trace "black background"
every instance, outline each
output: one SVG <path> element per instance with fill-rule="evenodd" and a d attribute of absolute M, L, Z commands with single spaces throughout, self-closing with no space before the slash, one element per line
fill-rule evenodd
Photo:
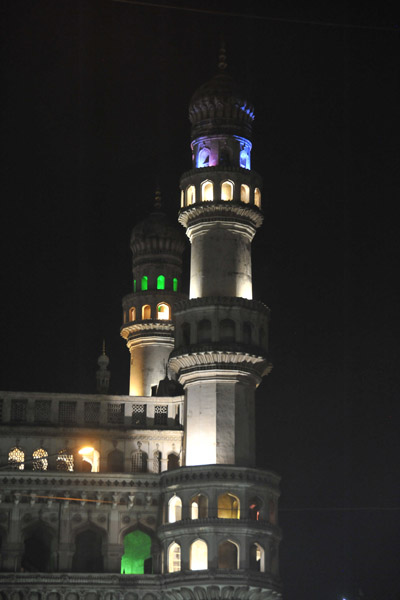
<path fill-rule="evenodd" d="M 253 242 L 254 297 L 267 303 L 272 311 L 270 341 L 274 369 L 257 391 L 257 432 L 258 466 L 275 470 L 283 476 L 280 520 L 284 536 L 280 551 L 285 600 L 356 599 L 398 599 L 400 591 L 398 296 L 398 216 L 398 27 L 392 3 L 384 2 L 374 9 L 336 2 L 177 2 L 167 6 L 95 0 L 14 0 L 2 4 L 2 235 L 1 389 L 59 392 L 95 392 L 96 361 L 105 337 L 111 372 L 111 393 L 128 394 L 129 355 L 119 334 L 122 296 L 132 289 L 129 241 L 131 228 L 151 210 L 156 185 L 160 184 L 165 208 L 174 220 L 179 206 L 178 177 L 191 166 L 188 103 L 193 92 L 215 73 L 221 33 L 226 39 L 229 69 L 255 103 L 256 113 L 252 167 L 263 176 L 264 225 Z"/>

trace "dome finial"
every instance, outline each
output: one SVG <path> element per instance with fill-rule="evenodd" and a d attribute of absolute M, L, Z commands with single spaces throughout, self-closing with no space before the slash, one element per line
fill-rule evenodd
<path fill-rule="evenodd" d="M 227 67 L 226 53 L 225 42 L 222 36 L 220 45 L 218 61 L 218 67 L 221 72 L 225 71 Z"/>
<path fill-rule="evenodd" d="M 157 211 L 161 210 L 162 206 L 161 195 L 161 193 L 159 185 L 157 185 L 155 193 L 154 208 Z"/>

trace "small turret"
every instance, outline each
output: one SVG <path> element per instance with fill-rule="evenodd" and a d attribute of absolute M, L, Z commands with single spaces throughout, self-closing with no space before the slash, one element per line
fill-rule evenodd
<path fill-rule="evenodd" d="M 105 352 L 105 340 L 103 340 L 103 344 L 102 353 L 99 357 L 97 362 L 98 362 L 99 369 L 97 370 L 96 375 L 97 392 L 101 394 L 107 394 L 109 390 L 110 376 L 110 372 L 108 369 L 109 362 L 109 358 Z"/>

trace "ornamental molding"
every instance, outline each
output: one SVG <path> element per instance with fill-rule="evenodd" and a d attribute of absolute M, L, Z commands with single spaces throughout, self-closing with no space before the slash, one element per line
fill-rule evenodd
<path fill-rule="evenodd" d="M 241 352 L 219 351 L 210 349 L 186 354 L 178 354 L 172 353 L 169 361 L 169 365 L 174 372 L 179 374 L 179 381 L 184 384 L 202 381 L 208 377 L 213 379 L 217 378 L 236 380 L 240 377 L 248 378 L 249 375 L 254 377 L 256 386 L 260 383 L 260 379 L 272 370 L 272 364 L 263 356 L 252 355 Z M 179 353 L 179 349 L 175 352 Z"/>
<path fill-rule="evenodd" d="M 174 471 L 165 471 L 160 474 L 161 484 L 165 487 L 174 486 L 189 482 L 192 487 L 192 481 L 196 481 L 205 483 L 210 481 L 231 484 L 232 481 L 243 483 L 249 483 L 263 486 L 266 485 L 272 488 L 279 498 L 279 488 L 280 476 L 274 472 L 247 467 L 242 467 L 227 465 L 202 465 L 198 466 L 192 466 L 182 467 L 178 470 Z"/>
<path fill-rule="evenodd" d="M 181 182 L 186 179 L 198 175 L 203 175 L 215 173 L 223 175 L 223 173 L 235 173 L 250 176 L 255 179 L 261 180 L 261 176 L 257 172 L 252 169 L 250 170 L 243 167 L 238 167 L 227 165 L 218 165 L 214 166 L 210 166 L 194 168 L 187 171 L 183 173 L 180 180 Z M 194 139 L 198 139 L 197 137 Z"/>
<path fill-rule="evenodd" d="M 130 336 L 136 334 L 146 333 L 154 339 L 154 337 L 161 332 L 164 332 L 164 336 L 161 336 L 160 340 L 165 341 L 166 335 L 173 336 L 174 326 L 171 322 L 165 323 L 165 321 L 157 320 L 159 321 L 143 322 L 137 322 L 139 323 L 131 322 L 126 324 L 121 327 L 120 334 L 125 340 Z"/>
<path fill-rule="evenodd" d="M 174 306 L 174 314 L 177 315 L 184 311 L 199 307 L 204 308 L 208 307 L 212 308 L 223 307 L 233 307 L 244 308 L 252 311 L 256 311 L 270 316 L 270 309 L 263 303 L 259 301 L 240 297 L 209 296 L 211 297 L 202 297 L 180 300 Z"/>
<path fill-rule="evenodd" d="M 212 221 L 239 223 L 254 227 L 256 229 L 262 225 L 263 219 L 263 215 L 259 209 L 251 205 L 233 201 L 206 201 L 208 202 L 197 203 L 181 209 L 177 220 L 186 228 L 195 224 L 205 221 L 209 222 Z"/>

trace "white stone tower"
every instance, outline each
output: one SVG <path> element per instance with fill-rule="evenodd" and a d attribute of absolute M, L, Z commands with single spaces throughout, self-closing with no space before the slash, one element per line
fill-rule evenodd
<path fill-rule="evenodd" d="M 218 74 L 198 89 L 191 99 L 189 112 L 192 128 L 193 169 L 181 177 L 181 208 L 179 220 L 185 228 L 191 244 L 190 299 L 176 305 L 176 342 L 170 363 L 184 387 L 186 396 L 186 465 L 219 464 L 254 466 L 254 390 L 271 367 L 268 358 L 268 332 L 269 310 L 265 305 L 252 299 L 251 242 L 263 219 L 261 211 L 261 178 L 251 168 L 251 132 L 254 116 L 253 109 L 226 72 L 225 53 L 221 51 Z"/>
<path fill-rule="evenodd" d="M 182 256 L 184 248 L 184 237 L 176 227 L 171 225 L 162 210 L 160 194 L 157 190 L 153 211 L 149 216 L 134 227 L 131 237 L 133 280 L 133 292 L 123 297 L 123 324 L 121 328 L 121 335 L 127 342 L 131 357 L 129 394 L 133 396 L 153 396 L 159 383 L 165 377 L 169 356 L 174 344 L 174 326 L 172 320 L 172 306 L 176 301 L 185 297 L 179 290 L 181 286 Z"/>

